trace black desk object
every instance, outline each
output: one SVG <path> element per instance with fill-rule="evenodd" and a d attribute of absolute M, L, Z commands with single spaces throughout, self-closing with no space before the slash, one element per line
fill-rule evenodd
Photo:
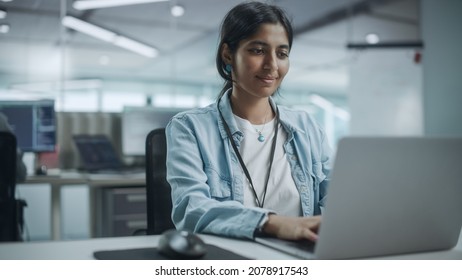
<path fill-rule="evenodd" d="M 95 259 L 102 260 L 171 260 L 159 253 L 156 247 L 151 247 L 149 248 L 141 248 L 133 249 L 115 250 L 97 251 L 93 253 Z M 197 260 L 246 260 L 250 259 L 214 245 L 206 244 L 207 248 L 207 253 L 202 257 Z"/>

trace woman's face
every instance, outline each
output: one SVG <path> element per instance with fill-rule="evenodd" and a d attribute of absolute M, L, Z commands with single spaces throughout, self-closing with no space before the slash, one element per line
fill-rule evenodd
<path fill-rule="evenodd" d="M 247 97 L 256 97 L 258 98 L 271 96 L 278 88 L 289 69 L 289 44 L 287 34 L 284 28 L 281 24 L 262 24 L 257 33 L 251 37 L 241 41 L 236 52 L 232 57 L 232 63 L 233 68 L 232 76 L 234 81 L 233 94 L 247 94 Z"/>

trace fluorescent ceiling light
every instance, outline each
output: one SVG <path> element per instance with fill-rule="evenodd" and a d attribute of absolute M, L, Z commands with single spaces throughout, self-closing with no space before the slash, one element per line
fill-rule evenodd
<path fill-rule="evenodd" d="M 367 34 L 365 38 L 367 43 L 370 44 L 375 44 L 379 43 L 380 39 L 378 35 L 374 33 L 371 33 Z"/>
<path fill-rule="evenodd" d="M 152 58 L 158 56 L 158 51 L 154 48 L 150 46 L 144 44 L 121 35 L 116 34 L 116 33 L 71 16 L 65 16 L 62 21 L 62 24 L 67 27 L 86 34 L 96 38 L 113 44 L 120 47 L 145 56 Z"/>
<path fill-rule="evenodd" d="M 81 90 L 100 89 L 103 85 L 103 81 L 99 79 L 84 79 L 80 80 L 68 80 L 62 81 L 34 83 L 18 84 L 11 85 L 10 89 L 14 90 L 34 92 L 45 92 L 56 91 L 61 89 L 66 90 Z"/>
<path fill-rule="evenodd" d="M 84 21 L 70 16 L 65 16 L 62 20 L 62 24 L 67 27 L 86 34 L 101 40 L 109 42 L 113 42 L 117 34 L 108 30 L 102 28 Z"/>
<path fill-rule="evenodd" d="M 11 27 L 7 24 L 0 24 L 0 33 L 8 33 L 10 28 Z"/>
<path fill-rule="evenodd" d="M 156 57 L 158 55 L 158 51 L 155 49 L 151 47 L 131 39 L 127 38 L 123 36 L 117 36 L 114 41 L 114 45 L 127 49 L 139 54 L 152 58 Z"/>
<path fill-rule="evenodd" d="M 73 7 L 78 10 L 85 10 L 92 9 L 105 8 L 119 6 L 120 6 L 149 3 L 160 2 L 165 2 L 170 0 L 78 0 L 73 3 Z"/>
<path fill-rule="evenodd" d="M 7 11 L 4 9 L 0 9 L 0 19 L 2 19 L 6 18 L 7 14 Z"/>
<path fill-rule="evenodd" d="M 172 5 L 171 12 L 172 16 L 176 17 L 180 17 L 184 15 L 185 11 L 185 8 L 183 6 L 179 5 L 174 5 L 173 7 Z"/>

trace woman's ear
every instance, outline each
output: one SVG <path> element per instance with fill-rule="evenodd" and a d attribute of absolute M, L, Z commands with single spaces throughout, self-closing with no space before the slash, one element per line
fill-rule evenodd
<path fill-rule="evenodd" d="M 224 43 L 222 46 L 221 51 L 221 55 L 222 59 L 225 64 L 232 64 L 232 57 L 231 52 L 228 46 L 228 44 Z"/>

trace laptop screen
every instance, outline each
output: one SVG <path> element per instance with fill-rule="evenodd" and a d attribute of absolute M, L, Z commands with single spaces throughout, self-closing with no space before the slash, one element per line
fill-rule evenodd
<path fill-rule="evenodd" d="M 115 169 L 123 167 L 123 165 L 109 138 L 105 135 L 74 135 L 73 139 L 79 152 L 82 162 L 83 168 L 90 171 L 104 169 Z"/>

